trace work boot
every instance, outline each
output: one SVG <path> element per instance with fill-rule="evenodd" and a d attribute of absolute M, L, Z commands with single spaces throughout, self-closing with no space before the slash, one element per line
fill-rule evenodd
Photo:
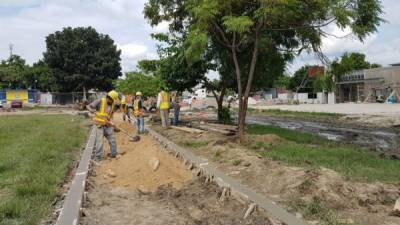
<path fill-rule="evenodd" d="M 118 156 L 116 155 L 112 155 L 111 153 L 107 153 L 107 157 L 110 158 L 116 158 Z"/>

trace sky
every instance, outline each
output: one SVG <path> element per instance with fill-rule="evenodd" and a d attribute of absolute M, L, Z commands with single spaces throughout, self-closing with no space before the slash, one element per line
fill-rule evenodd
<path fill-rule="evenodd" d="M 164 23 L 156 27 L 151 27 L 147 22 L 142 13 L 146 0 L 0 0 L 0 60 L 5 59 L 9 56 L 9 45 L 13 44 L 13 52 L 26 59 L 27 63 L 31 64 L 42 58 L 45 47 L 45 37 L 49 34 L 60 30 L 64 27 L 93 26 L 99 33 L 108 34 L 115 41 L 118 47 L 122 51 L 121 64 L 124 72 L 134 70 L 139 60 L 157 58 L 156 44 L 149 35 L 154 32 L 162 32 L 167 31 L 168 25 Z M 338 39 L 333 37 L 324 38 L 322 50 L 331 60 L 347 51 L 350 52 L 354 51 L 361 52 L 367 55 L 367 60 L 385 65 L 400 62 L 400 17 L 396 14 L 400 12 L 400 5 L 398 0 L 382 0 L 385 13 L 383 17 L 387 22 L 379 27 L 379 32 L 371 35 L 362 43 L 351 37 Z M 287 68 L 291 72 L 306 64 L 321 64 L 315 55 L 303 53 Z M 344 36 L 350 32 L 333 27 L 327 27 L 327 31 L 338 36 Z M 215 72 L 209 77 L 216 77 Z"/>

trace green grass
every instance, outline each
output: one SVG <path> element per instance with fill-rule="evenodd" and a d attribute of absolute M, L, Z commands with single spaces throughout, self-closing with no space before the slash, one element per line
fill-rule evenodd
<path fill-rule="evenodd" d="M 181 143 L 183 146 L 193 148 L 199 148 L 204 147 L 208 145 L 209 141 L 185 141 Z"/>
<path fill-rule="evenodd" d="M 319 137 L 309 133 L 301 132 L 293 130 L 282 128 L 270 125 L 266 125 L 250 124 L 252 125 L 248 125 L 248 133 L 251 134 L 258 135 L 269 134 L 273 134 L 278 135 L 278 136 L 287 140 L 299 143 L 308 143 L 319 144 L 326 143 L 325 139 Z"/>
<path fill-rule="evenodd" d="M 0 224 L 20 224 L 29 225 L 40 224 L 51 212 L 51 205 L 55 200 L 58 194 L 59 185 L 62 184 L 69 167 L 76 156 L 86 137 L 87 130 L 83 125 L 83 120 L 77 117 L 68 115 L 30 115 L 28 116 L 2 116 L 0 126 Z"/>
<path fill-rule="evenodd" d="M 249 113 L 250 112 L 256 113 L 268 116 L 289 117 L 309 118 L 310 119 L 336 119 L 342 116 L 342 114 L 335 113 L 315 112 L 310 112 L 292 111 L 276 109 L 248 109 Z"/>
<path fill-rule="evenodd" d="M 256 134 L 276 134 L 285 140 L 281 144 L 270 146 L 267 150 L 260 152 L 261 155 L 276 160 L 285 162 L 290 165 L 306 167 L 325 167 L 336 171 L 343 175 L 350 180 L 363 181 L 367 181 L 371 182 L 376 181 L 400 184 L 400 160 L 385 159 L 374 153 L 364 150 L 357 146 L 350 145 L 346 145 L 322 139 L 311 134 L 307 134 L 285 129 L 268 126 L 252 125 L 248 127 L 249 133 Z"/>

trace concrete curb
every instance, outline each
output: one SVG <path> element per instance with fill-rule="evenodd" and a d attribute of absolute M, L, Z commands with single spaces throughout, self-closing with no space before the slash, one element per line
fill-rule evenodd
<path fill-rule="evenodd" d="M 96 131 L 95 127 L 92 127 L 85 149 L 81 157 L 81 159 L 73 180 L 70 187 L 64 203 L 56 223 L 56 225 L 77 225 L 80 215 L 80 211 L 82 204 L 82 197 L 83 199 L 86 183 L 91 157 L 94 147 L 96 136 Z"/>
<path fill-rule="evenodd" d="M 167 150 L 175 154 L 175 156 L 183 158 L 186 164 L 189 164 L 190 168 L 196 167 L 198 170 L 198 174 L 206 176 L 206 181 L 215 181 L 220 187 L 229 189 L 230 193 L 239 200 L 243 200 L 246 202 L 251 202 L 250 207 L 254 206 L 254 204 L 262 208 L 273 217 L 288 225 L 307 225 L 307 223 L 296 217 L 274 202 L 259 194 L 250 188 L 240 183 L 234 179 L 226 175 L 221 171 L 209 164 L 208 160 L 197 156 L 190 151 L 183 148 L 177 145 L 168 139 L 147 126 L 146 128 L 151 136 L 161 143 Z"/>

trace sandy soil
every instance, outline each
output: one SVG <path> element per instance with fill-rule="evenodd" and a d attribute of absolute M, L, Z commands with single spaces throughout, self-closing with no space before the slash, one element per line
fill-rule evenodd
<path fill-rule="evenodd" d="M 159 144 L 148 135 L 143 135 L 140 142 L 131 142 L 121 133 L 117 133 L 117 140 L 119 151 L 124 154 L 118 159 L 106 159 L 94 168 L 94 175 L 89 178 L 89 192 L 84 211 L 85 216 L 81 220 L 81 225 L 124 225 L 133 224 L 137 225 L 200 224 L 252 224 L 269 225 L 270 223 L 265 213 L 258 210 L 246 219 L 242 219 L 246 210 L 246 206 L 231 198 L 220 201 L 218 197 L 222 191 L 214 184 L 206 184 L 202 178 L 193 177 L 190 171 L 186 170 L 182 162 L 164 152 Z M 127 123 L 122 123 L 120 115 L 115 115 L 117 124 L 135 134 L 133 126 Z M 148 162 L 155 158 L 160 162 L 158 169 L 153 170 L 152 164 Z"/>
<path fill-rule="evenodd" d="M 342 219 L 351 219 L 355 224 L 370 225 L 391 225 L 400 224 L 400 218 L 388 216 L 393 206 L 396 199 L 400 197 L 400 190 L 398 185 L 394 185 L 378 183 L 364 183 L 350 182 L 346 180 L 334 171 L 323 168 L 319 170 L 312 170 L 304 168 L 294 167 L 290 167 L 274 161 L 264 158 L 258 157 L 254 150 L 250 150 L 251 146 L 261 140 L 268 143 L 273 144 L 279 143 L 279 137 L 268 135 L 264 137 L 258 137 L 256 141 L 253 137 L 249 137 L 245 147 L 236 143 L 231 137 L 227 137 L 213 132 L 207 132 L 200 135 L 195 135 L 173 129 L 164 131 L 153 125 L 154 128 L 177 143 L 183 144 L 187 142 L 209 142 L 207 146 L 191 149 L 194 153 L 208 159 L 216 166 L 227 174 L 250 186 L 257 191 L 286 206 L 291 210 L 290 204 L 299 199 L 309 202 L 316 197 L 327 203 L 330 209 L 337 211 Z M 240 161 L 239 165 L 234 165 L 235 163 Z"/>

